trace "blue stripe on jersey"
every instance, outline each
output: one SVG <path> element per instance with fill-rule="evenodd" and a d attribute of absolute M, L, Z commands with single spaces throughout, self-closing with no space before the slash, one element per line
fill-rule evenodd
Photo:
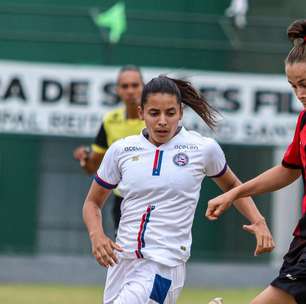
<path fill-rule="evenodd" d="M 164 151 L 162 150 L 156 150 L 155 157 L 154 156 L 153 170 L 152 175 L 155 176 L 159 176 L 160 174 L 162 162 L 163 155 Z"/>
<path fill-rule="evenodd" d="M 141 240 L 142 248 L 146 247 L 145 246 L 145 242 L 144 237 L 148 222 L 149 222 L 152 209 L 152 208 L 149 209 L 151 210 L 147 213 L 143 229 L 141 237 Z"/>
<path fill-rule="evenodd" d="M 172 281 L 157 274 L 155 276 L 153 287 L 149 298 L 155 301 L 160 304 L 163 304 L 166 298 L 168 292 L 170 288 L 171 284 Z"/>
<path fill-rule="evenodd" d="M 118 185 L 113 185 L 108 183 L 103 180 L 97 175 L 95 177 L 95 181 L 101 186 L 107 189 L 111 189 L 109 190 L 116 188 L 117 186 Z"/>
<path fill-rule="evenodd" d="M 149 205 L 147 208 L 146 212 L 142 215 L 142 217 L 139 230 L 138 232 L 137 241 L 137 248 L 135 251 L 137 258 L 143 258 L 143 253 L 142 255 L 141 249 L 145 247 L 145 239 L 144 241 L 146 229 L 148 224 L 150 220 L 151 213 L 155 208 L 155 206 L 153 205 Z"/>

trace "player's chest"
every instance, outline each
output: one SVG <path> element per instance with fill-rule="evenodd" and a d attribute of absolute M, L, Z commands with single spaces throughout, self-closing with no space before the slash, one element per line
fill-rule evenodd
<path fill-rule="evenodd" d="M 122 175 L 122 179 L 127 181 L 135 186 L 145 183 L 148 183 L 152 186 L 162 183 L 163 184 L 171 183 L 177 185 L 185 186 L 195 182 L 197 179 L 201 180 L 204 174 L 202 160 L 200 153 L 172 150 L 165 150 L 159 149 L 147 151 L 146 150 L 142 151 L 139 147 L 135 146 L 126 147 L 126 150 L 131 150 L 120 160 L 120 170 Z"/>

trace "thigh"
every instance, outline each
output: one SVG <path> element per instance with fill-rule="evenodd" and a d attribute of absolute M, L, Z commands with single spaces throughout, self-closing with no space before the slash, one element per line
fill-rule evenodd
<path fill-rule="evenodd" d="M 161 276 L 156 275 L 153 283 L 146 284 L 145 282 L 139 282 L 135 281 L 128 284 L 125 284 L 116 298 L 111 304 L 157 304 L 175 304 L 178 296 L 177 289 L 174 291 L 169 288 L 170 287 L 169 280 Z"/>
<path fill-rule="evenodd" d="M 149 304 L 157 303 L 160 304 L 175 304 L 183 288 L 185 280 L 185 274 L 186 270 L 185 267 L 185 263 L 180 264 L 174 267 L 168 267 L 160 265 L 158 271 L 155 275 L 153 285 L 152 285 L 148 302 L 145 303 Z"/>
<path fill-rule="evenodd" d="M 125 265 L 124 270 L 119 266 L 115 274 L 111 271 L 108 276 L 105 293 L 104 302 L 106 304 L 157 304 L 175 304 L 184 284 L 185 276 L 185 263 L 174 267 L 168 267 L 152 261 L 140 260 L 134 260 Z"/>
<path fill-rule="evenodd" d="M 306 249 L 304 240 L 300 241 L 297 237 L 292 243 L 292 245 L 289 251 L 285 256 L 283 265 L 278 276 L 271 282 L 271 286 L 281 290 L 294 298 L 296 303 L 301 304 L 306 304 Z"/>
<path fill-rule="evenodd" d="M 140 283 L 136 281 L 124 285 L 116 298 L 113 302 L 109 302 L 112 304 L 132 304 L 130 303 L 137 304 L 147 304 L 151 303 L 149 299 L 149 289 L 142 283 Z M 154 303 L 156 302 L 152 302 L 152 304 Z"/>
<path fill-rule="evenodd" d="M 145 267 L 144 260 L 136 260 L 120 259 L 118 264 L 108 269 L 104 292 L 104 297 L 103 303 L 106 304 L 129 304 L 127 303 L 142 304 L 147 303 L 150 293 L 149 286 L 152 285 L 152 279 L 147 275 L 145 269 L 142 273 L 140 270 Z"/>
<path fill-rule="evenodd" d="M 184 262 L 183 264 L 176 266 L 178 267 L 173 267 L 171 271 L 171 275 L 172 283 L 169 291 L 165 300 L 164 304 L 172 304 L 176 303 L 179 296 L 183 288 L 185 280 L 186 270 L 186 266 Z"/>
<path fill-rule="evenodd" d="M 132 264 L 133 260 L 123 259 L 117 258 L 119 259 L 119 263 L 114 265 L 114 266 L 108 268 L 106 280 L 104 289 L 103 302 L 104 304 L 113 303 L 114 298 L 115 299 L 122 288 L 126 279 L 126 275 L 133 266 Z"/>
<path fill-rule="evenodd" d="M 294 297 L 282 290 L 278 288 L 271 286 L 269 286 L 258 295 L 254 298 L 251 304 L 295 304 L 297 303 L 294 298 Z"/>

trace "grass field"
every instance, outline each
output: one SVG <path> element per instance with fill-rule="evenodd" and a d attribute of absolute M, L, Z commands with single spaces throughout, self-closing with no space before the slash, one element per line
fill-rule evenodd
<path fill-rule="evenodd" d="M 101 288 L 97 286 L 88 287 L 84 286 L 47 285 L 24 285 L 0 284 L 0 303 L 11 304 L 82 304 L 86 303 L 95 304 L 101 304 L 102 292 Z M 218 289 L 214 290 L 210 289 L 195 289 L 185 288 L 177 304 L 206 304 L 212 297 L 221 296 L 225 299 L 225 304 L 246 304 L 260 291 L 256 289 Z"/>

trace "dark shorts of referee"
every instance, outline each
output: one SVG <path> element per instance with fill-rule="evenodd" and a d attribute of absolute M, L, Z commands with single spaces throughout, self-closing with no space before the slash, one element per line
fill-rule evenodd
<path fill-rule="evenodd" d="M 114 202 L 112 210 L 112 214 L 114 225 L 115 232 L 117 232 L 118 229 L 121 216 L 121 203 L 123 199 L 122 197 L 115 194 L 114 197 Z"/>
<path fill-rule="evenodd" d="M 279 276 L 270 284 L 273 286 L 280 289 L 293 296 L 298 304 L 306 304 L 306 239 L 299 237 L 295 237 L 291 243 L 288 253 L 284 257 L 284 262 L 280 270 Z"/>

